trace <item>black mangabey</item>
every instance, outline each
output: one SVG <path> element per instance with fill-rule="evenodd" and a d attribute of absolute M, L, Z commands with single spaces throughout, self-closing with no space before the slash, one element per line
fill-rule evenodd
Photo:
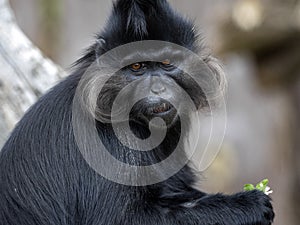
<path fill-rule="evenodd" d="M 80 151 L 74 134 L 73 109 L 76 90 L 87 69 L 103 55 L 122 45 L 139 41 L 155 40 L 169 42 L 183 47 L 201 55 L 203 50 L 197 43 L 197 37 L 193 23 L 179 15 L 171 8 L 166 0 L 115 0 L 111 15 L 105 28 L 99 35 L 94 45 L 89 48 L 87 54 L 76 63 L 76 71 L 46 94 L 28 111 L 12 133 L 0 154 L 0 225 L 147 225 L 271 225 L 274 215 L 270 198 L 260 191 L 243 192 L 232 195 L 207 194 L 193 188 L 196 179 L 191 168 L 187 164 L 173 175 L 160 182 L 141 186 L 131 186 L 111 181 L 94 170 Z M 207 102 L 202 89 L 178 67 L 173 65 L 172 58 L 163 57 L 170 54 L 179 59 L 176 52 L 169 53 L 171 48 L 161 48 L 154 54 L 162 59 L 157 61 L 140 60 L 123 67 L 107 81 L 96 100 L 101 119 L 95 121 L 97 136 L 113 157 L 126 165 L 135 166 L 149 166 L 168 158 L 178 146 L 181 151 L 170 167 L 175 166 L 186 159 L 185 152 L 179 141 L 183 131 L 189 125 L 189 121 L 184 123 L 175 105 L 180 99 L 178 92 L 173 89 L 176 85 L 186 91 L 198 110 L 206 106 Z M 149 92 L 149 96 L 145 96 L 133 104 L 129 113 L 129 126 L 133 134 L 141 140 L 145 140 L 162 129 L 157 124 L 150 129 L 149 122 L 156 118 L 162 119 L 166 126 L 166 135 L 161 144 L 150 151 L 138 151 L 125 146 L 118 138 L 108 116 L 118 95 L 126 86 L 136 81 L 144 94 Z M 208 70 L 198 68 L 201 72 L 206 71 L 221 82 L 220 68 L 213 57 L 208 55 L 202 59 Z M 130 102 L 140 91 L 134 88 L 128 93 L 124 106 Z M 151 176 L 158 177 L 165 177 L 166 170 L 153 170 Z M 128 175 L 111 166 L 107 171 L 124 177 Z M 144 179 L 138 172 L 129 176 L 139 179 Z M 126 126 L 126 121 L 119 121 L 118 127 Z M 189 107 L 182 109 L 188 113 Z M 99 163 L 107 163 L 102 158 Z M 125 138 L 130 134 L 124 133 Z M 128 143 L 133 141 L 129 138 Z"/>

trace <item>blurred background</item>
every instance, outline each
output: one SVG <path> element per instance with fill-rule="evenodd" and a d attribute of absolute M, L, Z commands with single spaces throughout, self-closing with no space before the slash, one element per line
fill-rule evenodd
<path fill-rule="evenodd" d="M 171 4 L 181 12 L 194 19 L 204 40 L 214 53 L 223 61 L 228 81 L 227 107 L 228 113 L 228 125 L 223 147 L 217 158 L 208 170 L 204 171 L 200 188 L 210 192 L 225 192 L 230 193 L 241 191 L 245 183 L 256 183 L 265 178 L 269 178 L 271 188 L 275 191 L 272 195 L 276 216 L 275 225 L 298 225 L 300 220 L 300 87 L 300 0 L 170 0 Z M 102 0 L 9 0 L 15 14 L 18 24 L 31 41 L 42 50 L 42 52 L 66 71 L 70 71 L 70 65 L 81 56 L 82 52 L 93 40 L 94 34 L 102 29 L 111 8 L 112 1 Z"/>

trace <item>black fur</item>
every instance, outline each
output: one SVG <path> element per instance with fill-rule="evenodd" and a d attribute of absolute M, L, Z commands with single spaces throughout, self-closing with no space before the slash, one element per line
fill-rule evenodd
<path fill-rule="evenodd" d="M 172 42 L 185 47 L 195 52 L 203 50 L 197 44 L 197 36 L 195 32 L 193 23 L 177 14 L 165 0 L 118 0 L 114 5 L 109 21 L 103 32 L 97 37 L 97 41 L 88 51 L 86 55 L 77 62 L 77 70 L 40 99 L 26 114 L 16 127 L 0 154 L 0 225 L 177 225 L 269 225 L 273 221 L 274 215 L 269 197 L 259 191 L 245 192 L 232 195 L 212 195 L 196 190 L 193 186 L 196 179 L 191 169 L 187 165 L 173 176 L 167 180 L 157 184 L 139 187 L 127 186 L 112 182 L 102 177 L 92 170 L 83 158 L 77 147 L 72 130 L 72 103 L 78 83 L 85 71 L 98 57 L 111 49 L 126 43 L 143 40 L 160 40 Z M 151 152 L 145 153 L 129 151 L 117 140 L 110 124 L 97 121 L 97 129 L 100 137 L 105 145 L 116 158 L 131 165 L 150 165 L 167 157 L 178 144 L 178 139 L 181 134 L 179 118 L 168 129 L 167 135 L 163 143 Z M 126 68 L 122 73 L 126 79 L 112 80 L 113 85 L 98 97 L 99 104 L 110 104 L 116 92 L 126 85 L 130 76 Z M 204 97 L 198 87 L 185 78 L 177 78 L 171 74 L 169 78 L 174 80 L 189 92 L 196 104 L 200 107 Z M 141 138 L 146 138 L 149 134 L 147 127 L 136 118 L 131 123 L 131 127 L 134 133 Z M 211 57 L 207 56 L 204 60 L 215 75 L 219 76 L 219 70 Z M 147 111 L 149 104 L 142 101 L 138 109 Z M 181 146 L 183 159 L 184 155 L 183 145 Z M 132 115 L 137 115 L 133 109 Z"/>

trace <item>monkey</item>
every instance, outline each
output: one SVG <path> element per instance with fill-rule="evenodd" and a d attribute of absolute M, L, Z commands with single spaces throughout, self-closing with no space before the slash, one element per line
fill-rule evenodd
<path fill-rule="evenodd" d="M 195 172 L 188 163 L 189 159 L 180 138 L 184 136 L 192 122 L 189 119 L 190 111 L 208 108 L 209 102 L 207 91 L 203 85 L 214 78 L 219 86 L 222 86 L 222 70 L 215 58 L 208 54 L 204 53 L 205 49 L 199 42 L 199 38 L 193 22 L 176 12 L 166 0 L 115 0 L 106 27 L 97 35 L 95 43 L 88 48 L 84 56 L 75 63 L 73 72 L 43 96 L 29 109 L 13 131 L 0 153 L 0 225 L 201 225 L 271 225 L 275 216 L 270 197 L 259 191 L 242 192 L 231 195 L 206 193 L 195 188 L 197 177 Z M 202 55 L 200 63 L 190 58 L 193 53 Z M 181 89 L 186 93 L 184 98 Z M 187 72 L 194 74 L 189 76 Z"/>

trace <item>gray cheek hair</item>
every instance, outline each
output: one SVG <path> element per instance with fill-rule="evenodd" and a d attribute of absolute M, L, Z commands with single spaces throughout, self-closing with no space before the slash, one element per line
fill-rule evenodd
<path fill-rule="evenodd" d="M 225 98 L 227 90 L 227 85 L 228 87 L 225 71 L 223 65 L 218 59 L 210 55 L 204 59 L 204 61 L 215 76 L 216 79 L 219 85 L 213 100 L 217 102 L 222 99 Z"/>

